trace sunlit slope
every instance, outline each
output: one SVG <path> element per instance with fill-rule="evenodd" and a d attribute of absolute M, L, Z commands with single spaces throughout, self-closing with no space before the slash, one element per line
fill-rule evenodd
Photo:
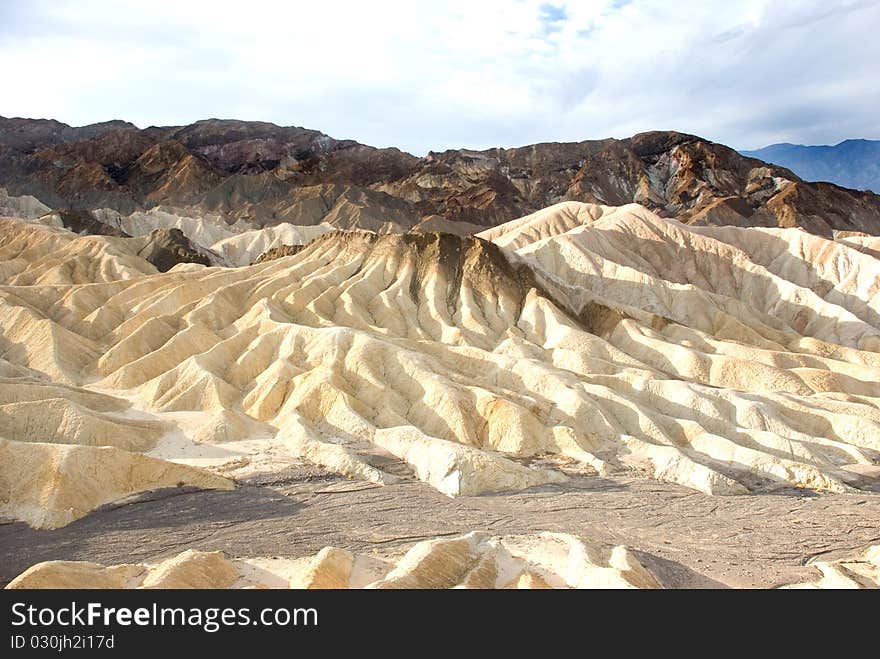
<path fill-rule="evenodd" d="M 300 559 L 266 558 L 229 559 L 220 552 L 187 551 L 158 563 L 105 566 L 88 562 L 52 561 L 34 565 L 11 582 L 6 588 L 255 588 L 332 589 L 431 589 L 454 588 L 477 589 L 624 588 L 660 588 L 658 580 L 628 549 L 566 534 L 548 532 L 530 535 L 494 537 L 477 532 L 458 537 L 432 539 L 416 543 L 402 558 L 353 553 L 336 547 L 325 547 L 317 555 Z"/>
<path fill-rule="evenodd" d="M 380 483 L 415 477 L 452 496 L 562 482 L 571 471 L 636 471 L 712 494 L 737 494 L 785 485 L 836 491 L 876 487 L 880 449 L 880 330 L 876 324 L 878 261 L 869 255 L 798 231 L 686 227 L 634 206 L 619 208 L 567 204 L 485 234 L 506 247 L 481 238 L 436 234 L 325 233 L 293 255 L 241 268 L 178 266 L 167 273 L 102 279 L 0 286 L 0 351 L 5 371 L 0 393 L 19 382 L 66 388 L 31 396 L 36 401 L 62 398 L 50 408 L 59 422 L 38 421 L 40 406 L 18 406 L 15 425 L 0 425 L 11 446 L 28 442 L 84 445 L 96 431 L 57 430 L 65 419 L 84 419 L 121 452 L 195 464 L 235 477 L 237 468 L 267 451 L 303 458 L 350 476 Z M 232 456 L 231 442 L 238 458 L 192 463 L 187 445 L 221 446 Z M 115 425 L 140 423 L 144 446 L 121 445 Z M 83 399 L 85 389 L 102 392 L 118 409 Z M 74 252 L 69 259 L 75 272 L 94 258 Z M 14 249 L 2 267 L 29 260 Z M 799 266 L 804 259 L 819 261 L 813 271 Z"/>
<path fill-rule="evenodd" d="M 0 216 L 0 283 L 19 285 L 58 284 L 84 284 L 124 279 L 157 273 L 158 269 L 137 254 L 138 249 L 131 239 L 121 239 L 102 236 L 79 236 L 64 229 Z M 143 244 L 145 239 L 139 239 L 139 243 Z"/>
<path fill-rule="evenodd" d="M 130 588 L 164 588 L 381 589 L 558 589 L 577 588 L 600 589 L 654 589 L 663 587 L 664 578 L 639 560 L 640 554 L 620 545 L 612 546 L 587 538 L 553 532 L 495 537 L 476 531 L 463 536 L 426 539 L 412 546 L 403 556 L 388 556 L 375 553 L 354 553 L 338 547 L 325 547 L 315 555 L 301 558 L 262 557 L 232 558 L 218 552 L 188 550 L 170 558 L 144 563 L 105 566 L 85 561 L 50 561 L 34 564 L 10 582 L 6 589 L 83 588 L 115 589 Z M 880 589 L 880 545 L 835 559 L 810 562 L 816 578 L 812 581 L 781 586 L 785 588 Z"/>

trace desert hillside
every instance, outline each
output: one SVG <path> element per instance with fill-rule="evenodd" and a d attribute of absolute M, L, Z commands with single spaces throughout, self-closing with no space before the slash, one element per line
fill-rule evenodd
<path fill-rule="evenodd" d="M 81 233 L 68 229 L 71 211 L 7 192 L 0 236 L 0 511 L 22 539 L 42 528 L 43 562 L 12 582 L 22 587 L 80 584 L 93 578 L 108 587 L 272 585 L 358 587 L 657 587 L 678 585 L 645 528 L 586 536 L 564 519 L 540 513 L 542 499 L 561 496 L 586 511 L 595 503 L 575 503 L 600 483 L 618 484 L 634 511 L 639 497 L 692 497 L 693 511 L 713 500 L 743 501 L 722 505 L 783 518 L 780 501 L 818 496 L 828 551 L 871 534 L 871 524 L 848 526 L 830 511 L 857 499 L 868 513 L 880 510 L 880 260 L 869 235 L 846 232 L 823 236 L 798 227 L 717 225 L 685 214 L 674 220 L 636 203 L 617 205 L 565 201 L 478 232 L 408 231 L 394 219 L 350 225 L 327 221 L 254 227 L 249 220 L 187 215 L 155 208 L 124 213 L 108 209 L 80 215 Z M 147 508 L 125 502 L 165 500 L 161 491 L 208 497 L 245 496 L 280 483 L 370 499 L 377 491 L 404 493 L 400 510 L 369 508 L 369 523 L 422 526 L 420 545 L 397 533 L 394 552 L 365 552 L 361 542 L 330 542 L 320 534 L 280 564 L 264 557 L 289 554 L 272 543 L 243 555 L 201 554 L 219 548 L 181 539 L 169 547 L 141 544 L 140 564 L 111 552 L 101 565 L 57 548 L 50 534 L 110 534 L 121 549 L 136 539 L 103 526 L 112 514 L 134 523 Z M 724 585 L 869 585 L 876 582 L 875 554 L 782 569 L 738 554 L 716 569 L 690 563 L 696 541 L 683 526 L 670 548 L 692 571 L 690 586 L 706 578 Z M 495 534 L 462 506 L 505 506 L 515 499 L 536 507 L 535 514 Z M 8 582 L 32 562 L 20 558 L 3 577 Z M 462 532 L 458 540 L 426 540 L 445 533 L 447 524 Z M 434 521 L 404 521 L 431 508 Z M 191 523 L 211 520 L 207 502 Z M 733 532 L 727 521 L 718 520 L 713 534 Z M 765 576 L 751 582 L 739 571 L 747 568 Z M 163 564 L 169 549 L 189 552 Z"/>

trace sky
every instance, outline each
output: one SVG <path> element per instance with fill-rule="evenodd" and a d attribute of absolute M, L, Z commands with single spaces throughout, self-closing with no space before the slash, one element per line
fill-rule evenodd
<path fill-rule="evenodd" d="M 0 0 L 0 66 L 4 79 L 0 115 L 51 118 L 75 125 L 122 118 L 140 126 L 184 124 L 210 117 L 262 120 L 317 129 L 334 137 L 379 146 L 395 146 L 418 155 L 448 148 L 482 148 L 627 136 L 647 130 L 680 130 L 746 150 L 774 143 L 833 144 L 848 138 L 880 139 L 880 0 L 551 0 L 270 1 L 266 0 Z"/>

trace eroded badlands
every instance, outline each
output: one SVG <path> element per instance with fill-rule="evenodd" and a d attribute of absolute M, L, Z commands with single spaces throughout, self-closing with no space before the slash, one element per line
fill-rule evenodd
<path fill-rule="evenodd" d="M 80 236 L 60 227 L 53 215 L 0 221 L 0 513 L 40 529 L 57 528 L 131 494 L 168 487 L 233 488 L 238 480 L 269 476 L 303 460 L 357 480 L 383 485 L 417 479 L 450 496 L 524 490 L 589 474 L 657 479 L 715 496 L 758 493 L 787 488 L 844 493 L 877 490 L 880 478 L 880 262 L 867 237 L 822 238 L 797 229 L 686 226 L 633 205 L 613 207 L 567 202 L 469 237 L 432 233 L 385 234 L 285 225 L 252 231 L 162 215 L 165 230 L 178 229 L 217 266 L 182 263 L 163 273 L 144 254 L 156 254 L 156 234 L 140 230 L 135 216 L 113 220 L 137 237 Z M 122 585 L 145 585 L 158 568 L 90 566 L 71 574 L 96 574 Z M 508 540 L 466 540 L 495 556 Z M 506 573 L 489 584 L 501 587 L 524 577 Z M 409 584 L 412 574 L 397 564 L 387 570 Z M 443 585 L 467 585 L 469 571 Z M 569 586 L 581 578 L 558 577 Z"/>
<path fill-rule="evenodd" d="M 188 550 L 166 559 L 143 563 L 106 566 L 85 561 L 48 561 L 32 566 L 7 584 L 8 589 L 59 588 L 92 588 L 111 589 L 134 588 L 188 588 L 397 589 L 460 588 L 464 589 L 663 588 L 663 569 L 645 566 L 634 553 L 622 545 L 614 546 L 570 534 L 547 532 L 529 535 L 493 536 L 483 532 L 473 532 L 462 536 L 427 540 L 413 544 L 404 554 L 383 552 L 355 553 L 336 547 L 326 546 L 313 556 L 292 559 L 277 557 L 231 558 L 220 551 L 211 552 Z M 811 580 L 786 583 L 778 587 L 805 589 L 880 589 L 880 546 L 872 546 L 863 551 L 809 563 Z"/>
<path fill-rule="evenodd" d="M 296 560 L 263 558 L 230 560 L 220 552 L 187 552 L 158 563 L 103 566 L 91 563 L 57 561 L 35 565 L 10 583 L 9 588 L 63 587 L 68 588 L 300 588 L 304 589 L 393 588 L 528 588 L 658 588 L 659 584 L 645 567 L 623 546 L 615 547 L 565 534 L 553 533 L 521 536 L 493 537 L 485 533 L 471 533 L 464 536 L 422 541 L 397 558 L 365 554 L 357 555 L 340 548 L 326 547 L 314 556 Z"/>

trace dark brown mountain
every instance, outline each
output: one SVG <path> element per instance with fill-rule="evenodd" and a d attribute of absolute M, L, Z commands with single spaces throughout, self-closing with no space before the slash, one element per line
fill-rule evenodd
<path fill-rule="evenodd" d="M 39 119 L 11 118 L 0 117 L 0 145 L 8 146 L 26 151 L 75 141 L 92 139 L 111 131 L 128 130 L 135 131 L 139 130 L 134 124 L 117 120 L 98 123 L 80 127 L 73 127 L 55 120 Z"/>
<path fill-rule="evenodd" d="M 195 245 L 177 228 L 170 229 L 155 229 L 149 236 L 140 238 L 145 244 L 137 254 L 151 263 L 161 272 L 166 272 L 177 264 L 184 263 L 195 263 L 203 265 L 211 265 L 210 256 Z"/>
<path fill-rule="evenodd" d="M 13 194 L 31 194 L 54 208 L 82 211 L 106 207 L 125 213 L 162 204 L 192 213 L 217 212 L 231 222 L 242 218 L 258 226 L 286 222 L 311 225 L 325 220 L 343 228 L 384 226 L 405 230 L 425 221 L 465 222 L 476 227 L 493 226 L 563 200 L 577 200 L 617 205 L 636 201 L 665 216 L 689 223 L 800 227 L 823 236 L 841 230 L 880 234 L 880 196 L 823 183 L 805 183 L 789 170 L 742 155 L 725 146 L 690 135 L 671 132 L 644 133 L 628 139 L 539 144 L 511 149 L 451 150 L 419 158 L 392 148 L 378 149 L 347 140 L 336 140 L 315 130 L 256 122 L 205 120 L 189 126 L 139 129 L 118 120 L 75 129 L 55 121 L 0 118 L 0 185 Z"/>

